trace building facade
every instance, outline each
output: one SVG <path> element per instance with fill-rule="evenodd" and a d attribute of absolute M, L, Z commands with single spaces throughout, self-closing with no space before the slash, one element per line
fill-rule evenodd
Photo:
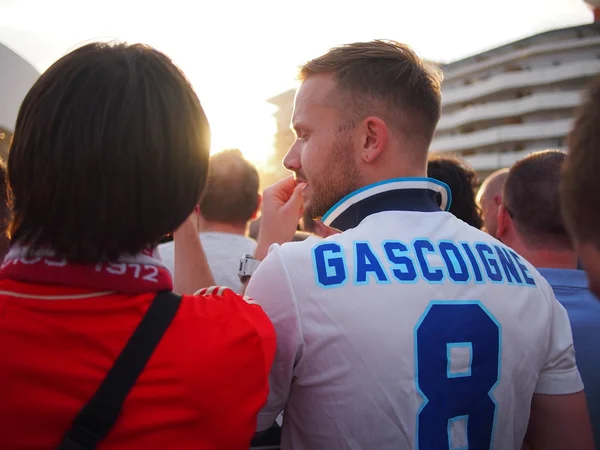
<path fill-rule="evenodd" d="M 600 20 L 589 24 L 542 33 L 442 66 L 444 77 L 442 89 L 442 115 L 431 147 L 432 153 L 453 154 L 465 159 L 483 177 L 499 168 L 508 167 L 531 151 L 550 148 L 566 149 L 566 134 L 571 128 L 575 109 L 582 103 L 582 93 L 592 78 L 600 73 Z M 274 115 L 277 125 L 274 160 L 278 165 L 295 139 L 290 127 L 295 89 L 291 89 L 267 100 L 279 108 Z M 600 16 L 595 9 L 595 17 Z"/>
<path fill-rule="evenodd" d="M 273 116 L 276 122 L 276 132 L 274 136 L 274 151 L 271 163 L 274 173 L 272 174 L 274 179 L 279 179 L 289 175 L 283 167 L 281 163 L 285 155 L 293 143 L 295 139 L 294 133 L 291 129 L 291 121 L 292 117 L 294 100 L 296 89 L 291 89 L 267 100 L 271 104 L 275 105 L 277 109 Z"/>
<path fill-rule="evenodd" d="M 531 151 L 550 148 L 565 149 L 567 135 L 572 125 L 575 110 L 582 101 L 582 94 L 591 79 L 600 73 L 600 21 L 590 24 L 542 33 L 443 66 L 444 78 L 442 89 L 442 114 L 431 148 L 433 153 L 453 154 L 464 158 L 483 176 L 497 169 L 509 166 Z"/>

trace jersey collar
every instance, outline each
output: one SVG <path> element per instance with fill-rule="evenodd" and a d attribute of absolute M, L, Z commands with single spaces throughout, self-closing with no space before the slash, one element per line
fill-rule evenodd
<path fill-rule="evenodd" d="M 429 178 L 395 178 L 366 186 L 344 197 L 329 210 L 321 219 L 325 225 L 344 231 L 357 226 L 366 216 L 385 211 L 411 211 L 430 212 L 450 209 L 451 193 L 449 188 L 445 183 Z"/>

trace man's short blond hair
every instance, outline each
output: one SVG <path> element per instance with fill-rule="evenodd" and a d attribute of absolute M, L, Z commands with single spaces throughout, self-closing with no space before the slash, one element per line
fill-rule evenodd
<path fill-rule="evenodd" d="M 375 40 L 377 41 L 355 43 L 333 48 L 325 54 L 309 61 L 300 68 L 299 79 L 303 80 L 313 74 L 333 73 L 343 103 L 342 107 L 352 115 L 351 120 L 360 120 L 370 115 L 382 115 L 387 124 L 398 129 L 410 138 L 420 138 L 426 141 L 427 148 L 431 142 L 441 111 L 441 87 L 442 75 L 439 69 L 426 63 L 407 45 L 392 41 Z"/>

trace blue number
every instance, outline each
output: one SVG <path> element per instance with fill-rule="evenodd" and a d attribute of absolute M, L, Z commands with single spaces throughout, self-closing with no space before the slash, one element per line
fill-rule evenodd
<path fill-rule="evenodd" d="M 492 393 L 499 379 L 501 354 L 501 327 L 487 310 L 478 301 L 441 301 L 431 303 L 415 328 L 415 358 L 417 390 L 424 399 L 417 420 L 417 449 L 453 450 L 464 449 L 491 449 L 497 407 Z"/>

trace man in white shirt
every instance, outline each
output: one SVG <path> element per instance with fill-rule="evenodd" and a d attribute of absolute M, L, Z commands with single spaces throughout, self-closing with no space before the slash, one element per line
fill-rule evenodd
<path fill-rule="evenodd" d="M 259 192 L 259 176 L 255 167 L 244 158 L 239 150 L 226 150 L 211 156 L 207 184 L 200 203 L 198 225 L 200 239 L 216 284 L 230 288 L 238 293 L 242 293 L 243 287 L 238 275 L 239 259 L 245 255 L 253 255 L 257 242 L 248 237 L 248 226 L 250 221 L 256 218 L 260 208 L 261 198 Z M 159 246 L 159 252 L 164 263 L 174 274 L 174 245 L 172 241 Z"/>
<path fill-rule="evenodd" d="M 527 433 L 527 442 L 533 449 L 593 449 L 590 425 L 566 310 L 557 302 L 549 285 L 529 263 L 488 235 L 463 223 L 445 211 L 452 197 L 445 184 L 425 178 L 428 148 L 440 113 L 440 77 L 403 44 L 378 41 L 340 46 L 302 66 L 292 122 L 297 138 L 283 163 L 297 174 L 267 189 L 256 259 L 264 259 L 251 278 L 246 293 L 265 309 L 277 331 L 277 355 L 271 372 L 269 401 L 258 417 L 258 431 L 268 428 L 285 407 L 282 440 L 283 449 L 478 449 L 519 450 Z M 278 246 L 291 239 L 303 204 L 305 209 L 342 234 Z"/>

